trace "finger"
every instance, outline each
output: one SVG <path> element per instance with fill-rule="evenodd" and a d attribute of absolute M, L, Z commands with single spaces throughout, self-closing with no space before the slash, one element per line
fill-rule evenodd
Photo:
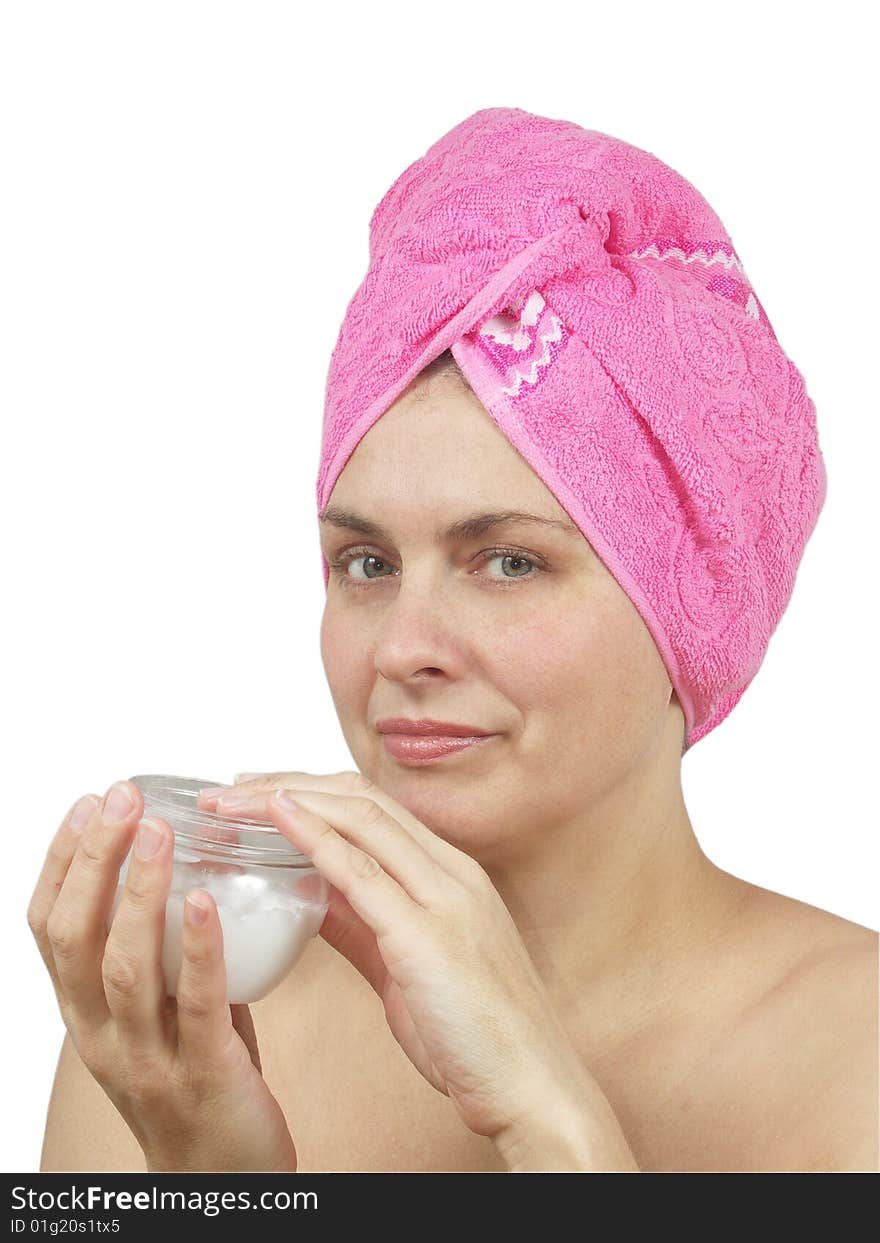
<path fill-rule="evenodd" d="M 320 936 L 351 963 L 368 982 L 379 996 L 383 997 L 388 975 L 385 963 L 379 951 L 375 934 L 352 907 L 345 895 L 333 886 L 329 886 L 328 909 L 319 931 Z"/>
<path fill-rule="evenodd" d="M 351 796 L 341 797 L 311 792 L 300 792 L 310 807 L 294 805 L 288 791 L 281 790 L 266 799 L 267 816 L 292 843 L 310 858 L 319 872 L 346 897 L 354 910 L 370 927 L 377 939 L 393 934 L 418 936 L 424 927 L 425 909 L 373 855 L 346 838 L 359 831 L 365 837 L 369 832 L 369 822 L 364 833 L 364 816 L 376 815 L 377 805 Z M 435 881 L 445 875 L 435 868 Z M 317 806 L 324 807 L 324 815 L 311 808 Z M 361 826 L 358 831 L 351 827 L 353 822 Z M 336 824 L 342 825 L 343 832 L 337 831 Z M 368 802 L 374 811 L 366 811 Z"/>
<path fill-rule="evenodd" d="M 234 774 L 233 783 L 203 788 L 198 791 L 198 802 L 205 804 L 214 804 L 220 795 L 234 790 L 243 785 L 252 786 L 255 782 L 258 789 L 266 790 L 275 788 L 283 783 L 285 779 L 307 777 L 306 773 L 254 772 L 243 772 Z"/>
<path fill-rule="evenodd" d="M 200 789 L 197 793 L 197 806 L 202 809 L 209 810 L 214 810 L 218 797 L 222 794 L 232 789 L 232 785 L 226 785 L 222 786 L 208 787 Z"/>
<path fill-rule="evenodd" d="M 301 779 L 306 782 L 311 778 L 317 780 L 332 781 L 346 775 L 342 773 L 326 775 L 322 778 L 317 778 L 310 774 L 297 772 L 270 772 L 262 773 L 246 772 L 236 774 L 232 784 L 220 786 L 201 788 L 198 793 L 198 804 L 207 809 L 214 809 L 220 796 L 249 794 L 270 792 L 292 782 L 296 783 Z"/>
<path fill-rule="evenodd" d="M 230 1033 L 233 1025 L 228 999 L 222 928 L 214 897 L 203 888 L 189 891 L 184 905 L 181 966 L 176 990 L 179 1054 L 193 1066 L 203 1068 L 218 1064 L 228 1054 Z"/>
<path fill-rule="evenodd" d="M 436 909 L 448 900 L 452 888 L 456 883 L 416 838 L 374 800 L 356 795 L 298 789 L 285 791 L 302 807 L 317 814 L 334 827 L 352 846 L 365 853 L 403 888 L 411 898 L 425 908 Z M 255 814 L 268 818 L 275 792 L 258 796 L 254 804 Z"/>
<path fill-rule="evenodd" d="M 110 787 L 102 805 L 91 817 L 82 834 L 56 902 L 47 922 L 47 929 L 61 986 L 67 999 L 68 1009 L 77 1023 L 89 1026 L 103 1024 L 109 1016 L 102 975 L 102 961 L 108 933 L 108 920 L 118 881 L 118 872 L 131 843 L 135 827 L 143 811 L 142 795 L 134 783 L 120 782 Z M 129 811 L 123 810 L 127 794 Z M 121 803 L 117 803 L 116 794 L 122 794 Z"/>
<path fill-rule="evenodd" d="M 164 1048 L 166 983 L 162 963 L 166 909 L 173 868 L 173 831 L 164 819 L 148 817 L 140 821 L 130 857 L 124 886 L 118 891 L 118 903 L 104 950 L 102 975 L 107 1004 L 122 1036 L 146 1048 Z"/>
<path fill-rule="evenodd" d="M 359 772 L 345 771 L 340 773 L 319 775 L 295 772 L 266 774 L 255 781 L 232 787 L 212 802 L 219 814 L 247 814 L 247 807 L 262 808 L 261 796 L 284 787 L 293 791 L 295 797 L 299 791 L 324 791 L 368 797 L 377 803 L 413 837 L 447 873 L 463 884 L 471 885 L 477 865 L 474 859 L 434 832 L 407 809 L 375 783 Z M 237 807 L 230 804 L 229 799 L 241 796 L 249 800 Z M 252 801 L 255 795 L 258 801 Z"/>
<path fill-rule="evenodd" d="M 27 913 L 28 923 L 54 988 L 59 1005 L 63 1011 L 66 1002 L 58 975 L 54 956 L 47 932 L 47 922 L 67 874 L 83 829 L 100 804 L 100 796 L 93 794 L 81 796 L 70 809 L 50 842 L 43 865 L 29 903 Z"/>

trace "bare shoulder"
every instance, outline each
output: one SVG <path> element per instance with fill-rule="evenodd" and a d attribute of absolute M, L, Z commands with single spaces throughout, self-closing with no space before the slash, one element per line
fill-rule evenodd
<path fill-rule="evenodd" d="M 854 1022 L 861 1018 L 876 1030 L 877 1017 L 880 934 L 875 930 L 802 901 L 764 890 L 767 900 L 768 920 L 778 945 L 788 946 L 788 970 L 781 972 L 774 991 L 781 997 L 795 998 L 802 992 L 813 999 L 824 993 L 841 1005 Z"/>
<path fill-rule="evenodd" d="M 754 1031 L 771 1035 L 776 1048 L 785 1050 L 798 1090 L 792 1102 L 789 1118 L 792 1142 L 802 1142 L 807 1136 L 807 1169 L 819 1172 L 873 1172 L 880 1168 L 880 1108 L 880 1030 L 880 937 L 875 930 L 794 899 L 773 894 L 780 936 L 792 935 L 792 963 L 766 995 L 755 1016 Z"/>

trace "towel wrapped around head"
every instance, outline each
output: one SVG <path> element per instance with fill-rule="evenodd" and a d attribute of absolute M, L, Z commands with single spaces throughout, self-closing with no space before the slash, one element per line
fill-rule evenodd
<path fill-rule="evenodd" d="M 813 408 L 801 374 L 782 348 L 720 219 L 694 186 L 652 154 L 600 132 L 514 108 L 486 108 L 455 126 L 401 174 L 378 204 L 369 225 L 369 269 L 348 306 L 329 364 L 317 492 L 319 513 L 360 439 L 425 367 L 448 349 L 489 415 L 571 517 L 636 608 L 655 642 L 685 715 L 685 751 L 728 716 L 754 677 L 793 591 L 796 570 L 826 497 L 826 477 Z M 322 553 L 325 587 L 330 573 Z"/>

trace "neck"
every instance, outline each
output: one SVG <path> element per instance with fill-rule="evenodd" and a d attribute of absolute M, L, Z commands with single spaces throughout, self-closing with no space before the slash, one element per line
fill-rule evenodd
<path fill-rule="evenodd" d="M 669 745 L 662 744 L 636 769 L 575 819 L 543 825 L 514 859 L 481 860 L 511 914 L 558 1013 L 572 1036 L 598 1056 L 610 1053 L 690 996 L 699 979 L 712 979 L 714 950 L 744 904 L 750 886 L 713 865 L 698 843 L 685 806 L 680 783 L 680 735 L 671 730 Z"/>

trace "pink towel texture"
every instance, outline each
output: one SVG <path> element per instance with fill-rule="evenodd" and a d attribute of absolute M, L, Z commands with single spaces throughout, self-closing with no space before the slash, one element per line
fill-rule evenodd
<path fill-rule="evenodd" d="M 797 568 L 824 502 L 827 484 L 814 413 L 801 373 L 784 352 L 718 216 L 691 183 L 652 154 L 608 135 L 514 108 L 483 108 L 454 127 L 397 177 L 369 221 L 369 270 L 350 301 L 330 360 L 317 491 L 318 511 L 324 511 L 337 477 L 362 437 L 428 363 L 450 348 L 469 385 L 496 424 L 565 509 L 637 609 L 655 642 L 686 717 L 685 751 L 728 716 L 754 677 L 792 593 Z M 325 588 L 330 573 L 322 553 Z"/>

